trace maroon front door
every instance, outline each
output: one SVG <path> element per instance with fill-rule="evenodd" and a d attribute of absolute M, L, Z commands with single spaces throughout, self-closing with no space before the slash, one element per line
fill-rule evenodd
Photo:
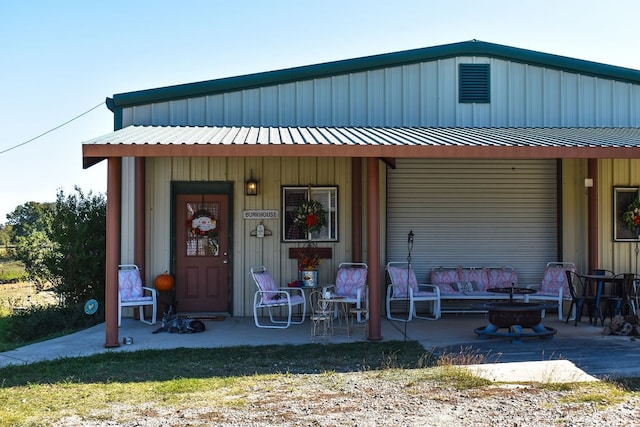
<path fill-rule="evenodd" d="M 227 194 L 206 194 L 202 195 L 186 194 L 178 194 L 175 208 L 176 216 L 176 272 L 175 297 L 179 312 L 207 312 L 226 313 L 230 312 L 230 301 L 228 259 L 229 202 Z"/>

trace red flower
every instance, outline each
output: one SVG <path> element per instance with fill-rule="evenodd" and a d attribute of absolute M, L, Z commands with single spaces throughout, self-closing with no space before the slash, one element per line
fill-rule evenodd
<path fill-rule="evenodd" d="M 636 215 L 634 218 L 634 221 L 636 225 L 640 225 L 640 216 Z"/>
<path fill-rule="evenodd" d="M 318 215 L 316 214 L 311 214 L 307 216 L 306 220 L 306 224 L 307 228 L 310 228 L 314 226 L 318 223 Z"/>

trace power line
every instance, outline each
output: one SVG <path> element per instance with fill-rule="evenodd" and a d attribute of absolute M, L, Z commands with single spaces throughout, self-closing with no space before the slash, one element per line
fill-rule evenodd
<path fill-rule="evenodd" d="M 4 150 L 0 151 L 0 155 L 25 145 L 38 139 L 66 125 L 72 122 L 89 113 L 104 104 L 101 101 L 100 103 L 86 111 L 59 125 L 40 134 L 26 141 L 8 148 Z"/>

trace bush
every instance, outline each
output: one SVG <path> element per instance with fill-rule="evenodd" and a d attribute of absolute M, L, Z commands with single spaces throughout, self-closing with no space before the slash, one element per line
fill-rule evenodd
<path fill-rule="evenodd" d="M 105 292 L 106 213 L 106 198 L 101 195 L 84 194 L 80 189 L 76 187 L 76 194 L 67 196 L 61 191 L 58 194 L 51 224 L 50 239 L 53 243 L 53 250 L 43 259 L 49 274 L 49 279 L 54 286 L 56 292 L 66 304 L 81 304 L 93 297 L 103 305 Z"/>
<path fill-rule="evenodd" d="M 35 306 L 24 309 L 15 310 L 8 323 L 8 329 L 5 333 L 6 342 L 19 343 L 25 343 L 63 335 L 78 330 L 84 329 L 95 325 L 104 322 L 104 305 L 100 305 L 98 311 L 92 315 L 87 315 L 84 311 L 84 304 L 72 304 L 64 306 Z"/>

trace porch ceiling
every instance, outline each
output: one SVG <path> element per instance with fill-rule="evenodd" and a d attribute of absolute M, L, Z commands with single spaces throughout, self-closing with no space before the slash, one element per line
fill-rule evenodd
<path fill-rule="evenodd" d="M 452 128 L 378 127 L 191 127 L 169 126 L 131 126 L 83 143 L 83 166 L 87 168 L 109 157 L 361 157 L 403 158 L 640 158 L 640 128 Z"/>

